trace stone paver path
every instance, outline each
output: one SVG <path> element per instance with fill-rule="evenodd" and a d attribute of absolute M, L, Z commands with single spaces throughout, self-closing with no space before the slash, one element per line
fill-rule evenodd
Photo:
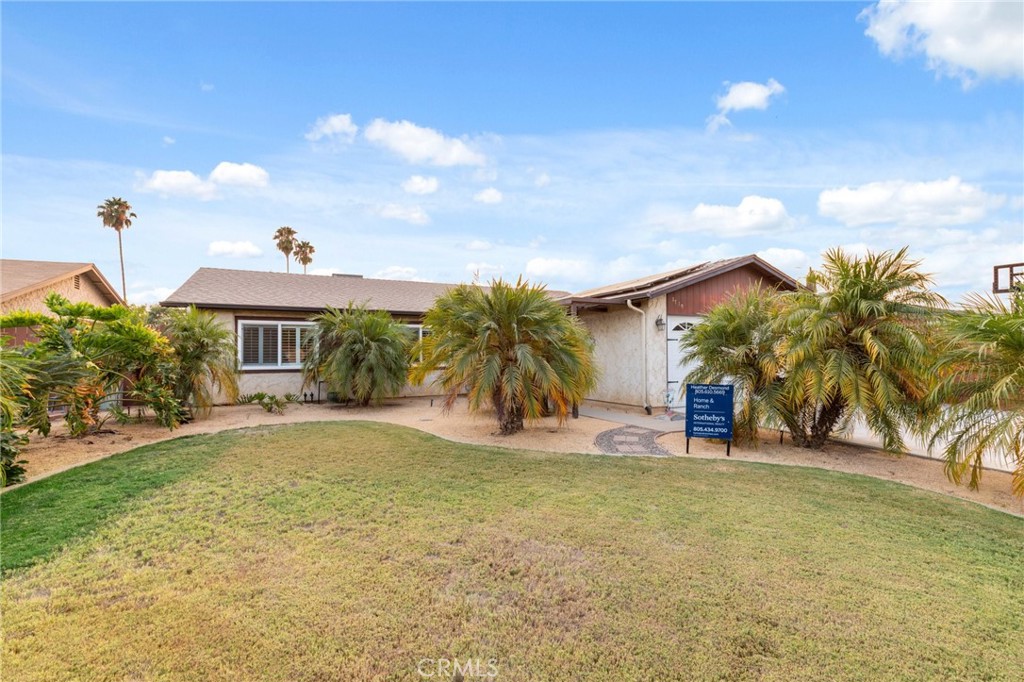
<path fill-rule="evenodd" d="M 673 455 L 656 443 L 656 438 L 663 432 L 632 425 L 627 425 L 599 433 L 595 439 L 595 443 L 605 454 L 654 456 L 669 457 Z"/>

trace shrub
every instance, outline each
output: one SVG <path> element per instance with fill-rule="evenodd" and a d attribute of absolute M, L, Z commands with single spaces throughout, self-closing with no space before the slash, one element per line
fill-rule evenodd
<path fill-rule="evenodd" d="M 330 308 L 313 318 L 316 323 L 303 365 L 306 386 L 323 379 L 333 392 L 355 399 L 359 405 L 381 404 L 385 398 L 396 395 L 406 383 L 409 363 L 409 350 L 412 340 L 408 328 L 396 321 L 386 311 L 369 311 L 364 307 L 351 305 L 345 310 Z"/>
<path fill-rule="evenodd" d="M 0 434 L 0 487 L 4 487 L 23 481 L 25 476 L 25 469 L 22 465 L 27 461 L 17 459 L 22 447 L 28 443 L 28 438 L 9 429 L 1 429 Z"/>
<path fill-rule="evenodd" d="M 446 394 L 445 407 L 450 410 L 459 394 L 468 394 L 470 410 L 494 408 L 502 434 L 511 434 L 522 430 L 524 419 L 535 419 L 544 415 L 546 403 L 551 403 L 560 422 L 565 419 L 574 404 L 580 404 L 596 383 L 597 374 L 593 356 L 593 340 L 578 319 L 570 316 L 541 286 L 533 286 L 521 279 L 514 284 L 493 279 L 489 288 L 463 284 L 450 290 L 439 298 L 426 314 L 424 323 L 431 331 L 412 350 L 412 355 L 423 359 L 411 369 L 411 380 L 420 384 L 433 372 L 438 371 L 438 381 Z"/>

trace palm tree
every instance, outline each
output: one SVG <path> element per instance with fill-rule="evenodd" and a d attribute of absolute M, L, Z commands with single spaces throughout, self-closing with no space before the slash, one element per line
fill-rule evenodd
<path fill-rule="evenodd" d="M 21 449 L 27 442 L 27 438 L 14 430 L 29 405 L 30 394 L 30 384 L 35 368 L 34 363 L 31 358 L 15 349 L 8 348 L 7 342 L 9 337 L 0 336 L 0 488 L 19 482 L 24 479 L 25 469 L 21 465 L 26 462 L 17 459 Z"/>
<path fill-rule="evenodd" d="M 214 404 L 215 391 L 221 391 L 228 402 L 234 402 L 238 395 L 237 372 L 237 351 L 234 336 L 230 330 L 219 323 L 212 312 L 199 310 L 192 306 L 186 309 L 170 311 L 163 318 L 164 331 L 176 355 L 175 379 L 173 389 L 175 398 L 194 414 L 196 409 L 207 415 Z"/>
<path fill-rule="evenodd" d="M 702 321 L 685 332 L 680 341 L 684 364 L 700 363 L 685 379 L 693 383 L 716 383 L 729 382 L 735 386 L 737 411 L 734 420 L 734 439 L 741 443 L 758 444 L 758 431 L 761 426 L 775 426 L 779 421 L 774 412 L 773 401 L 780 388 L 782 379 L 782 359 L 778 352 L 781 336 L 774 323 L 781 306 L 780 296 L 774 289 L 755 288 L 738 291 L 710 311 Z"/>
<path fill-rule="evenodd" d="M 412 350 L 413 357 L 422 357 L 422 361 L 414 365 L 409 375 L 414 383 L 422 384 L 432 372 L 446 394 L 445 409 L 450 410 L 460 394 L 467 394 L 471 411 L 494 408 L 502 435 L 522 431 L 524 419 L 536 419 L 544 414 L 548 403 L 552 403 L 560 423 L 564 420 L 572 406 L 581 402 L 596 384 L 596 367 L 593 356 L 593 340 L 577 318 L 571 316 L 540 286 L 532 286 L 521 279 L 514 285 L 499 279 L 492 281 L 489 288 L 464 284 L 453 288 L 438 298 L 425 316 L 424 326 L 431 331 Z"/>
<path fill-rule="evenodd" d="M 295 244 L 294 248 L 295 258 L 303 267 L 303 274 L 306 274 L 308 265 L 313 261 L 312 255 L 315 253 L 315 249 L 311 243 L 307 241 L 300 241 Z"/>
<path fill-rule="evenodd" d="M 117 232 L 122 281 L 122 297 L 127 303 L 125 272 L 121 231 L 131 227 L 133 219 L 137 218 L 130 204 L 124 199 L 117 197 L 112 197 L 97 207 L 97 217 L 101 218 L 104 226 L 113 228 Z"/>
<path fill-rule="evenodd" d="M 412 340 L 409 328 L 393 319 L 387 311 L 369 311 L 364 307 L 349 306 L 345 311 L 329 307 L 326 311 L 312 318 L 316 325 L 310 338 L 302 343 L 306 353 L 302 366 L 306 385 L 323 379 L 336 393 L 355 399 L 358 405 L 381 404 L 385 398 L 396 395 L 406 383 L 409 363 L 409 350 Z"/>
<path fill-rule="evenodd" d="M 784 311 L 778 322 L 785 337 L 781 345 L 785 381 L 776 403 L 777 412 L 789 429 L 797 446 L 821 448 L 831 434 L 858 417 L 882 438 L 885 448 L 898 451 L 905 449 L 900 426 L 917 426 L 922 419 L 922 403 L 929 390 L 931 356 L 925 340 L 925 331 L 937 308 L 947 305 L 943 298 L 929 289 L 930 277 L 918 271 L 919 262 L 907 259 L 907 247 L 895 252 L 868 253 L 861 259 L 834 248 L 825 254 L 822 270 L 812 273 L 816 291 L 809 289 L 783 294 Z"/>
<path fill-rule="evenodd" d="M 969 487 L 976 489 L 982 476 L 983 455 L 986 451 L 1003 452 L 1014 458 L 1013 488 L 1016 495 L 1024 495 L 1024 306 L 1009 306 L 999 298 L 968 296 L 962 310 L 947 313 L 938 333 L 942 348 L 934 370 L 940 378 L 931 399 L 941 405 L 929 445 L 933 447 L 943 441 L 947 476 L 958 484 L 970 470 Z"/>
<path fill-rule="evenodd" d="M 296 240 L 295 238 L 297 233 L 293 228 L 286 226 L 282 226 L 276 230 L 273 237 L 276 242 L 277 249 L 284 254 L 286 261 L 286 272 L 290 272 L 290 256 L 295 248 Z"/>

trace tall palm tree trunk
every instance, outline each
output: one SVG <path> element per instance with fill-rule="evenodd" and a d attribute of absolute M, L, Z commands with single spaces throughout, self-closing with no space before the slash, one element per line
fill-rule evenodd
<path fill-rule="evenodd" d="M 290 273 L 290 256 L 289 252 L 284 254 L 286 261 L 286 273 Z"/>
<path fill-rule="evenodd" d="M 121 230 L 117 230 L 118 241 L 121 272 L 122 280 L 122 295 L 124 301 L 127 305 L 126 283 L 124 262 Z"/>

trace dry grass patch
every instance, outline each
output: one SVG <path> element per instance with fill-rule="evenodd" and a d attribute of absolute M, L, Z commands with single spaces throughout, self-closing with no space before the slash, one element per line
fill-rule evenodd
<path fill-rule="evenodd" d="M 7 572 L 3 590 L 5 679 L 418 680 L 417 663 L 423 658 L 497 659 L 498 680 L 801 679 L 1016 679 L 1024 664 L 1024 520 L 883 481 L 825 471 L 756 464 L 560 455 L 455 444 L 400 427 L 376 424 L 334 423 L 255 429 L 162 444 L 160 452 L 132 451 L 3 495 L 4 550 L 26 558 Z M 90 499 L 100 516 L 77 527 L 66 518 L 59 543 L 27 528 L 45 528 L 58 513 L 60 491 Z M 124 496 L 133 471 L 155 463 L 171 474 L 103 508 L 103 489 Z"/>

